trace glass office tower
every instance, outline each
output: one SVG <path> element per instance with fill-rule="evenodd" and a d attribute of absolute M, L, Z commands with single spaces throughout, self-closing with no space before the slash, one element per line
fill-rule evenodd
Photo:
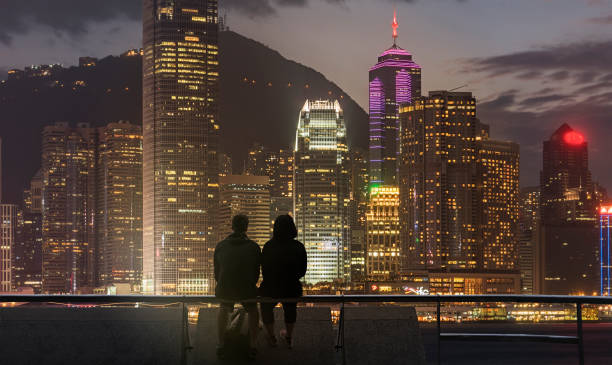
<path fill-rule="evenodd" d="M 218 45 L 218 17 L 217 0 L 145 0 L 143 22 L 143 131 L 144 135 L 143 146 L 143 292 L 150 294 L 166 295 L 177 294 L 208 294 L 212 288 L 212 253 L 218 237 L 214 231 L 219 192 L 218 181 L 218 82 L 219 78 Z"/>
<path fill-rule="evenodd" d="M 350 197 L 350 165 L 343 112 L 338 101 L 322 100 L 315 101 L 307 100 L 300 114 L 296 138 L 295 153 L 294 186 L 295 216 L 298 229 L 298 239 L 305 244 L 308 256 L 308 269 L 305 280 L 310 284 L 335 281 L 346 282 L 350 281 L 349 220 L 348 208 Z"/>

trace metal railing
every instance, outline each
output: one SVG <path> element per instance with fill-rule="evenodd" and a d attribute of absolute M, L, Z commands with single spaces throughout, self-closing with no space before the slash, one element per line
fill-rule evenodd
<path fill-rule="evenodd" d="M 541 295 L 537 296 L 521 295 L 434 295 L 424 296 L 392 295 L 318 295 L 282 300 L 286 302 L 311 303 L 330 303 L 343 305 L 349 303 L 383 303 L 436 304 L 437 344 L 438 365 L 441 360 L 441 343 L 445 341 L 508 341 L 541 342 L 577 345 L 580 365 L 584 365 L 584 337 L 582 311 L 584 305 L 612 305 L 612 297 L 570 296 L 557 296 Z M 576 336 L 539 335 L 527 334 L 458 333 L 442 333 L 441 304 L 459 304 L 461 303 L 529 303 L 552 304 L 568 304 L 575 305 L 576 311 Z M 132 295 L 115 296 L 99 295 L 0 295 L 0 303 L 48 303 L 71 304 L 117 304 L 136 303 L 196 305 L 221 303 L 221 300 L 213 296 L 154 296 Z M 338 342 L 335 348 L 344 352 L 343 319 L 343 309 L 340 310 Z M 277 303 L 278 299 L 257 298 L 245 302 L 272 302 Z"/>

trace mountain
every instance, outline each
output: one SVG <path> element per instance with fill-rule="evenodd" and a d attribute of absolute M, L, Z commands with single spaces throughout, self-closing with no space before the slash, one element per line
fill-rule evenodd
<path fill-rule="evenodd" d="M 41 131 L 43 127 L 58 121 L 66 121 L 71 123 L 88 122 L 93 126 L 102 126 L 112 121 L 127 120 L 133 123 L 142 123 L 142 58 L 137 55 L 111 56 L 99 60 L 94 67 L 51 68 L 48 75 L 7 80 L 0 84 L 0 136 L 3 140 L 4 202 L 20 203 L 22 190 L 40 166 Z M 239 172 L 249 147 L 256 141 L 272 148 L 291 147 L 294 141 L 299 112 L 306 98 L 338 98 L 344 110 L 351 146 L 366 148 L 368 117 L 364 110 L 335 84 L 316 71 L 286 58 L 262 44 L 230 31 L 220 32 L 220 102 L 221 148 L 233 157 L 235 171 Z"/>

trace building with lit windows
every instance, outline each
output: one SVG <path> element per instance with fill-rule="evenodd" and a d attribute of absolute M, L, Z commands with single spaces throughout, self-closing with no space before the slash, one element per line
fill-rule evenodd
<path fill-rule="evenodd" d="M 349 206 L 350 196 L 350 170 L 345 121 L 342 110 L 338 101 L 322 100 L 307 100 L 300 112 L 296 136 L 295 151 L 294 187 L 295 217 L 298 230 L 298 239 L 305 245 L 308 256 L 308 269 L 305 280 L 308 284 L 338 281 L 347 284 L 350 280 Z"/>
<path fill-rule="evenodd" d="M 480 123 L 476 116 L 476 99 L 468 92 L 433 91 L 428 96 L 416 99 L 413 104 L 402 106 L 400 116 L 401 121 L 400 210 L 402 225 L 402 244 L 406 270 L 450 268 L 475 269 L 482 267 L 482 252 L 480 230 L 480 208 L 478 182 L 478 142 L 488 138 L 488 127 Z"/>
<path fill-rule="evenodd" d="M 232 217 L 239 214 L 244 214 L 248 216 L 249 220 L 249 225 L 247 234 L 249 238 L 257 243 L 262 247 L 271 237 L 270 206 L 270 189 L 269 178 L 265 176 L 235 175 L 225 176 L 220 178 L 221 195 L 220 218 L 220 229 L 222 239 L 232 233 L 232 226 L 231 228 Z"/>
<path fill-rule="evenodd" d="M 363 282 L 366 278 L 366 215 L 368 208 L 369 184 L 369 166 L 368 155 L 365 151 L 355 148 L 350 152 L 351 158 L 351 199 L 349 205 L 351 268 L 351 279 L 353 284 Z"/>
<path fill-rule="evenodd" d="M 233 174 L 233 166 L 232 159 L 228 154 L 224 153 L 220 153 L 219 156 L 219 176 L 228 176 Z"/>
<path fill-rule="evenodd" d="M 599 249 L 600 255 L 600 261 L 599 265 L 600 269 L 600 296 L 612 296 L 612 266 L 611 261 L 612 257 L 611 250 L 611 232 L 612 228 L 610 224 L 612 213 L 612 206 L 602 206 L 600 209 L 599 221 L 600 231 L 600 245 Z"/>
<path fill-rule="evenodd" d="M 543 167 L 540 180 L 541 198 L 540 202 L 541 224 L 541 239 L 539 264 L 542 269 L 541 282 L 542 293 L 554 295 L 583 294 L 591 295 L 600 291 L 599 234 L 597 227 L 599 222 L 597 197 L 589 168 L 588 155 L 588 145 L 585 136 L 563 123 L 543 145 Z"/>
<path fill-rule="evenodd" d="M 99 277 L 99 285 L 108 287 L 118 284 L 129 284 L 133 292 L 139 292 L 142 281 L 142 131 L 140 126 L 122 122 L 112 123 L 98 130 L 97 167 L 96 231 L 97 239 L 97 269 Z"/>
<path fill-rule="evenodd" d="M 399 188 L 380 186 L 371 189 L 366 222 L 366 270 L 368 280 L 397 280 L 400 276 L 401 264 L 399 202 Z"/>
<path fill-rule="evenodd" d="M 256 142 L 249 148 L 247 158 L 245 163 L 244 175 L 261 176 L 268 176 L 269 174 L 267 160 L 269 151 L 260 143 Z"/>
<path fill-rule="evenodd" d="M 95 284 L 95 202 L 96 172 L 95 166 L 96 142 L 96 129 L 90 128 L 88 124 L 82 123 L 73 128 L 66 123 L 56 123 L 55 125 L 45 127 L 43 131 L 42 162 L 42 174 L 43 186 L 42 190 L 43 258 L 43 293 L 91 293 Z"/>
<path fill-rule="evenodd" d="M 42 248 L 43 244 L 42 227 L 42 191 L 43 183 L 41 170 L 38 170 L 32 179 L 28 188 L 24 190 L 23 199 L 23 204 L 18 215 L 18 220 L 16 236 L 16 242 L 12 253 L 13 289 L 17 291 L 25 290 L 25 288 L 31 288 L 35 294 L 41 293 L 42 287 Z"/>
<path fill-rule="evenodd" d="M 9 292 L 13 289 L 12 280 L 12 259 L 13 251 L 16 239 L 16 235 L 18 208 L 16 205 L 6 204 L 0 204 L 0 288 L 0 292 Z"/>
<path fill-rule="evenodd" d="M 165 295 L 201 294 L 210 293 L 212 289 L 212 266 L 213 250 L 219 238 L 214 229 L 217 224 L 215 216 L 218 209 L 219 190 L 218 181 L 218 90 L 219 76 L 218 9 L 217 0 L 145 0 L 143 10 L 143 203 L 143 293 Z"/>
<path fill-rule="evenodd" d="M 378 63 L 369 70 L 369 105 L 370 125 L 369 133 L 370 185 L 398 185 L 399 123 L 399 108 L 400 104 L 412 102 L 415 98 L 421 96 L 421 67 L 413 61 L 411 54 L 397 45 L 398 32 L 397 34 L 398 22 L 394 15 L 393 30 L 393 45 L 378 57 Z"/>
<path fill-rule="evenodd" d="M 521 293 L 530 295 L 540 293 L 539 282 L 538 278 L 540 273 L 539 267 L 535 265 L 538 261 L 540 238 L 540 192 L 539 187 L 530 187 L 521 190 L 519 206 L 518 249 L 518 263 L 521 276 Z"/>
<path fill-rule="evenodd" d="M 518 239 L 519 201 L 520 195 L 519 180 L 520 176 L 519 171 L 520 148 L 516 143 L 487 140 L 480 140 L 477 144 L 478 181 L 477 188 L 480 194 L 479 199 L 480 206 L 476 212 L 481 218 L 480 231 L 482 242 L 482 268 L 486 270 L 518 270 Z"/>
<path fill-rule="evenodd" d="M 294 159 L 293 150 L 289 149 L 282 149 L 271 151 L 267 154 L 266 161 L 266 170 L 270 179 L 270 194 L 271 198 L 270 215 L 270 219 L 272 226 L 276 218 L 280 215 L 293 214 L 294 209 L 293 204 L 293 179 Z"/>

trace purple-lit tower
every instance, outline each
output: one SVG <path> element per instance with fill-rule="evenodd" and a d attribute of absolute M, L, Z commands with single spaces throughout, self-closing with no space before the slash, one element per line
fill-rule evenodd
<path fill-rule="evenodd" d="M 412 60 L 412 55 L 397 45 L 398 29 L 397 17 L 394 13 L 393 28 L 393 45 L 379 56 L 377 64 L 371 68 L 369 73 L 370 135 L 369 143 L 370 147 L 370 186 L 391 185 L 398 185 L 399 125 L 399 104 L 410 103 L 415 98 L 421 96 L 421 67 Z"/>

